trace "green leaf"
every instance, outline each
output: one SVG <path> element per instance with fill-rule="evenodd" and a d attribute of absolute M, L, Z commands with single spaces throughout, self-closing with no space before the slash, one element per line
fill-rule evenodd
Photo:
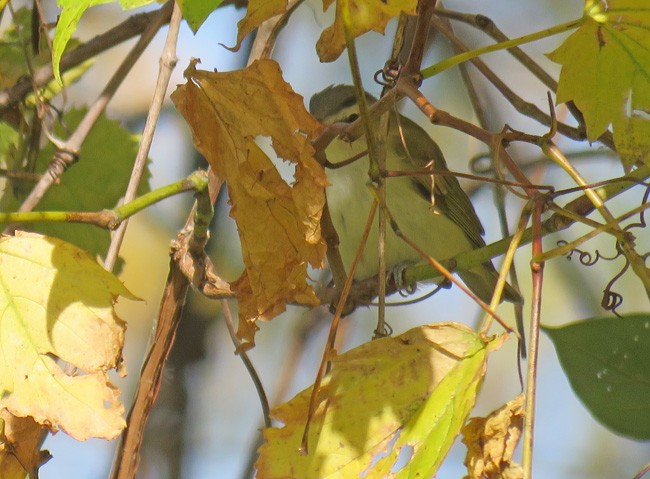
<path fill-rule="evenodd" d="M 50 62 L 46 43 L 43 40 L 38 55 L 32 51 L 32 11 L 21 7 L 12 17 L 13 22 L 3 33 L 0 42 L 0 83 L 0 90 L 13 86 L 19 78 L 30 73 L 29 66 L 35 69 Z"/>
<path fill-rule="evenodd" d="M 12 169 L 16 167 L 16 161 L 14 157 L 15 150 L 19 139 L 19 134 L 13 127 L 4 122 L 0 122 L 0 168 L 8 169 Z"/>
<path fill-rule="evenodd" d="M 433 477 L 470 412 L 483 377 L 488 353 L 501 345 L 501 338 L 484 344 L 480 336 L 466 326 L 455 323 L 443 323 L 415 328 L 399 336 L 370 342 L 332 359 L 332 373 L 322 382 L 318 397 L 319 403 L 311 422 L 307 455 L 300 455 L 297 450 L 300 445 L 311 389 L 302 392 L 289 402 L 279 406 L 272 412 L 272 416 L 283 423 L 285 427 L 264 429 L 265 444 L 260 448 L 260 458 L 256 464 L 259 477 L 270 478 L 304 477 L 315 478 L 329 477 L 373 479 L 391 477 Z M 392 470 L 398 463 L 398 457 L 409 450 L 413 452 L 407 466 L 397 471 Z"/>
<path fill-rule="evenodd" d="M 81 149 L 78 162 L 73 165 L 62 175 L 60 183 L 52 186 L 35 209 L 37 211 L 97 211 L 115 206 L 126 190 L 138 147 L 138 137 L 125 130 L 118 122 L 108 119 L 102 115 L 95 125 L 86 139 Z M 110 235 L 108 231 L 90 225 L 59 223 L 40 223 L 33 225 L 30 229 L 71 242 L 94 255 L 104 255 L 110 241 Z M 66 137 L 75 129 L 85 114 L 85 110 L 74 110 L 67 113 L 62 120 L 66 130 L 59 126 L 54 133 L 60 137 Z M 55 148 L 49 145 L 40 152 L 37 164 L 37 171 L 42 172 L 46 170 Z M 22 200 L 28 191 L 14 191 L 16 199 L 10 209 L 16 209 L 18 202 Z M 147 172 L 141 184 L 139 195 L 149 190 Z"/>
<path fill-rule="evenodd" d="M 194 33 L 196 33 L 200 27 L 211 13 L 219 7 L 224 0 L 177 0 L 183 16 Z"/>
<path fill-rule="evenodd" d="M 94 6 L 108 3 L 112 3 L 116 0 L 58 0 L 58 5 L 63 8 L 58 20 L 53 42 L 52 59 L 53 72 L 56 80 L 61 84 L 62 80 L 59 67 L 61 58 L 72 35 L 75 31 L 79 21 L 87 9 Z M 124 10 L 136 8 L 152 3 L 155 0 L 120 0 L 120 4 Z"/>
<path fill-rule="evenodd" d="M 597 420 L 617 433 L 639 439 L 650 439 L 650 314 L 632 314 L 621 318 L 599 318 L 586 320 L 555 328 L 543 328 L 555 345 L 560 362 L 576 394 Z"/>
<path fill-rule="evenodd" d="M 550 59 L 563 65 L 561 72 L 557 96 L 558 103 L 573 101 L 584 115 L 588 140 L 595 141 L 613 122 L 615 137 L 620 138 L 630 120 L 648 122 L 644 114 L 650 111 L 650 12 L 647 0 L 608 0 L 606 9 L 601 7 L 602 2 L 588 1 L 585 10 L 586 19 L 583 25 L 575 32 L 557 49 L 548 55 Z M 647 150 L 650 139 L 646 136 L 641 147 Z M 634 160 L 627 158 L 624 162 L 628 165 Z M 647 127 L 632 126 L 637 131 Z"/>

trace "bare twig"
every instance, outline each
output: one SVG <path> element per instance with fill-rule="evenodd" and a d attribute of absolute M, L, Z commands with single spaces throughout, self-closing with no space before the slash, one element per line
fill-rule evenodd
<path fill-rule="evenodd" d="M 530 338 L 528 350 L 528 363 L 526 385 L 523 454 L 522 466 L 524 471 L 524 479 L 532 479 L 532 468 L 535 410 L 536 382 L 538 367 L 538 350 L 542 294 L 544 262 L 531 261 L 531 267 L 533 278 L 533 290 L 531 310 Z M 534 200 L 532 218 L 533 256 L 542 252 L 542 229 L 541 216 L 543 205 L 543 199 L 539 197 Z"/>
<path fill-rule="evenodd" d="M 168 22 L 171 15 L 171 5 L 165 5 L 162 9 L 150 12 L 133 15 L 117 26 L 98 36 L 69 52 L 64 54 L 60 63 L 60 71 L 65 72 L 96 56 L 100 53 L 142 33 L 154 22 L 159 21 L 161 15 L 167 17 L 162 19 L 164 23 Z M 40 88 L 44 86 L 54 78 L 51 63 L 37 69 L 31 78 L 23 77 L 12 87 L 0 92 L 0 117 L 20 103 L 32 90 L 32 85 Z"/>
<path fill-rule="evenodd" d="M 124 60 L 93 105 L 89 109 L 77 128 L 64 144 L 57 145 L 59 153 L 55 155 L 56 161 L 52 161 L 48 169 L 19 208 L 19 212 L 31 211 L 39 202 L 54 182 L 58 179 L 68 166 L 76 161 L 79 149 L 93 126 L 130 70 L 157 32 L 167 21 L 167 10 L 172 8 L 174 1 L 170 1 L 159 10 L 155 21 L 151 22 L 141 36 L 139 40 Z"/>
<path fill-rule="evenodd" d="M 173 247 L 171 256 L 169 273 L 161 302 L 156 331 L 140 375 L 138 386 L 132 408 L 127 418 L 127 427 L 123 433 L 121 443 L 117 450 L 111 475 L 111 479 L 133 479 L 136 475 L 140 457 L 140 452 L 145 426 L 159 390 L 165 365 L 173 344 L 177 328 L 181 318 L 186 296 L 190 283 L 179 267 L 182 250 L 181 243 L 177 242 Z"/>
<path fill-rule="evenodd" d="M 249 375 L 252 380 L 261 403 L 265 427 L 271 428 L 270 409 L 266 393 L 260 378 L 248 355 L 241 347 L 242 343 L 237 336 L 236 331 L 229 306 L 228 301 L 224 299 L 221 302 L 224 318 L 228 331 L 236 351 L 241 358 Z"/>
<path fill-rule="evenodd" d="M 551 116 L 544 112 L 535 104 L 525 101 L 506 85 L 502 79 L 479 58 L 473 58 L 470 61 L 483 75 L 513 106 L 518 111 L 524 115 L 534 119 L 544 125 L 549 126 L 552 124 Z M 456 37 L 451 29 L 440 19 L 435 18 L 431 21 L 452 44 L 457 51 L 462 52 L 466 52 L 470 50 L 461 40 Z M 572 127 L 563 123 L 557 123 L 558 131 L 565 136 L 574 140 L 583 141 L 587 138 L 584 129 Z M 605 143 L 609 148 L 613 145 Z M 602 142 L 607 142 L 605 137 Z"/>
<path fill-rule="evenodd" d="M 177 62 L 176 47 L 182 15 L 179 5 L 175 1 L 166 40 L 160 60 L 158 77 L 150 106 L 130 179 L 123 201 L 128 202 L 135 198 L 143 175 L 156 127 L 172 72 Z M 108 270 L 112 270 L 118 257 L 119 252 L 128 224 L 128 220 L 122 223 L 114 233 L 103 265 Z"/>
<path fill-rule="evenodd" d="M 461 21 L 480 29 L 498 42 L 505 42 L 510 40 L 496 25 L 493 20 L 486 16 L 481 14 L 470 14 L 442 9 L 436 9 L 436 15 Z M 526 68 L 546 86 L 555 93 L 557 90 L 557 81 L 552 77 L 534 60 L 519 47 L 517 46 L 507 50 Z M 572 101 L 566 103 L 567 107 L 577 121 L 581 125 L 578 130 L 584 130 L 584 119 L 582 114 Z M 600 139 L 601 142 L 611 148 L 614 143 L 611 132 L 606 131 Z"/>
<path fill-rule="evenodd" d="M 112 479 L 131 479 L 135 477 L 139 462 L 144 430 L 161 384 L 163 370 L 174 342 L 176 331 L 181 318 L 187 292 L 192 281 L 206 274 L 200 266 L 208 264 L 203 250 L 198 258 L 193 255 L 189 246 L 194 241 L 193 226 L 194 213 L 199 210 L 196 205 L 187 221 L 187 226 L 178 236 L 172 247 L 169 272 L 161 303 L 159 315 L 155 333 L 141 372 L 134 401 L 127 419 L 127 427 L 123 433 L 113 464 Z M 213 205 L 222 184 L 209 172 L 208 179 L 208 202 Z M 188 261 L 192 263 L 193 267 L 187 268 Z M 199 244 L 204 241 L 199 238 Z"/>
<path fill-rule="evenodd" d="M 402 75 L 411 78 L 417 77 L 417 83 L 419 84 L 420 80 L 419 76 L 426 43 L 430 28 L 430 21 L 433 15 L 434 10 L 436 6 L 437 0 L 419 0 L 417 8 L 417 21 L 409 55 L 405 65 L 402 69 Z"/>

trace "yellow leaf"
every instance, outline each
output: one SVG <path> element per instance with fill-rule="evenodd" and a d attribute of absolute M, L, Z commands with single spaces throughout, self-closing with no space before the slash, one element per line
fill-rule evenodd
<path fill-rule="evenodd" d="M 60 428 L 76 439 L 95 437 L 110 439 L 118 435 L 124 427 L 123 407 L 118 400 L 118 389 L 108 381 L 107 370 L 122 368 L 121 353 L 124 337 L 124 322 L 116 316 L 113 305 L 119 295 L 137 300 L 117 278 L 103 269 L 89 254 L 64 241 L 35 234 L 18 232 L 15 237 L 0 237 L 0 339 L 0 406 L 18 417 L 32 416 L 36 422 L 56 430 Z"/>
<path fill-rule="evenodd" d="M 245 347 L 253 346 L 257 319 L 269 320 L 284 310 L 287 302 L 311 305 L 319 303 L 307 279 L 307 263 L 321 268 L 326 247 L 320 233 L 320 219 L 324 201 L 324 191 L 327 181 L 322 167 L 316 162 L 310 140 L 321 128 L 305 109 L 302 100 L 283 79 L 277 62 L 265 60 L 255 62 L 246 69 L 223 73 L 200 71 L 191 66 L 185 72 L 188 82 L 177 89 L 172 96 L 176 106 L 189 123 L 197 149 L 202 153 L 218 176 L 226 181 L 231 205 L 231 216 L 236 219 L 246 270 L 232 286 L 240 303 L 240 319 L 238 335 L 246 342 Z M 270 137 L 277 155 L 295 165 L 294 183 L 290 185 L 284 181 L 271 161 L 253 141 L 258 136 Z"/>
<path fill-rule="evenodd" d="M 433 477 L 472 407 L 485 370 L 487 352 L 499 346 L 500 340 L 485 343 L 474 331 L 461 324 L 445 323 L 415 328 L 399 336 L 373 341 L 332 359 L 333 365 L 331 374 L 325 378 L 319 391 L 319 404 L 311 422 L 307 455 L 298 454 L 311 388 L 303 391 L 290 401 L 277 407 L 271 414 L 285 427 L 264 429 L 265 444 L 260 448 L 260 458 L 256 464 L 259 479 L 346 477 L 382 478 L 389 477 Z M 400 451 L 412 448 L 412 456 L 409 465 L 398 471 L 393 471 Z M 379 454 L 385 455 L 375 462 Z"/>
<path fill-rule="evenodd" d="M 384 0 L 337 0 L 335 21 L 332 25 L 323 31 L 316 45 L 317 52 L 322 62 L 330 62 L 336 60 L 345 48 L 345 32 L 344 27 L 345 17 L 349 18 L 348 27 L 353 39 L 371 30 L 383 33 L 389 20 L 400 15 L 402 12 L 412 15 L 416 13 L 417 0 L 393 0 L 389 2 Z M 330 7 L 334 0 L 323 0 L 323 10 L 326 11 Z"/>
<path fill-rule="evenodd" d="M 523 425 L 524 417 L 523 405 L 524 401 L 524 395 L 520 395 L 485 418 L 479 417 L 472 418 L 462 430 L 463 440 L 468 449 L 465 464 L 468 469 L 468 474 L 464 479 L 523 479 L 523 470 L 520 465 L 511 461 L 520 437 Z"/>
<path fill-rule="evenodd" d="M 287 8 L 287 0 L 249 0 L 245 17 L 237 23 L 238 28 L 237 43 L 234 47 L 227 48 L 232 51 L 238 51 L 244 38 L 251 32 L 260 26 L 262 23 L 276 15 L 284 13 Z"/>
<path fill-rule="evenodd" d="M 550 59 L 562 65 L 557 97 L 558 103 L 573 101 L 583 114 L 589 140 L 594 141 L 605 132 L 610 124 L 617 122 L 625 129 L 628 123 L 620 120 L 625 117 L 647 122 L 647 113 L 650 109 L 650 50 L 647 46 L 650 42 L 650 11 L 647 7 L 647 0 L 610 0 L 606 2 L 588 1 L 585 10 L 586 20 L 580 28 L 565 40 L 560 47 L 548 55 Z M 650 143 L 646 137 L 645 144 Z"/>

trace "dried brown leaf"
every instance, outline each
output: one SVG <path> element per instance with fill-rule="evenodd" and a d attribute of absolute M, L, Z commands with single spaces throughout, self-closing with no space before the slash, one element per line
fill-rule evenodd
<path fill-rule="evenodd" d="M 464 479 L 523 479 L 523 470 L 520 465 L 512 462 L 512 457 L 520 437 L 524 418 L 523 404 L 525 396 L 519 395 L 514 399 L 484 418 L 480 417 L 473 418 L 462 428 L 463 441 L 467 446 L 468 450 L 465 463 L 468 469 L 468 475 Z"/>
<path fill-rule="evenodd" d="M 246 271 L 232 285 L 240 304 L 240 322 L 238 334 L 248 348 L 253 345 L 257 319 L 270 320 L 285 309 L 287 303 L 314 305 L 319 302 L 307 280 L 307 264 L 321 268 L 326 246 L 321 237 L 320 220 L 327 181 L 322 167 L 316 162 L 310 141 L 321 128 L 305 109 L 302 100 L 283 79 L 279 66 L 272 60 L 259 60 L 246 69 L 223 73 L 198 71 L 192 63 L 185 73 L 188 82 L 178 88 L 171 97 L 192 128 L 195 144 L 218 176 L 226 181 L 231 205 L 231 216 L 237 221 Z M 275 151 L 279 157 L 295 165 L 294 182 L 290 185 L 282 178 L 272 162 L 253 141 L 259 136 L 270 137 Z"/>

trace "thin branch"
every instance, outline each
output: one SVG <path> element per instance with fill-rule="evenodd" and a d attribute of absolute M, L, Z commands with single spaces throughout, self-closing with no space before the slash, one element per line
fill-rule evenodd
<path fill-rule="evenodd" d="M 242 343 L 237 336 L 228 302 L 224 298 L 221 302 L 224 318 L 228 331 L 234 346 L 252 380 L 261 403 L 265 428 L 271 428 L 270 409 L 266 393 L 260 378 L 248 355 L 241 347 Z"/>
<path fill-rule="evenodd" d="M 177 328 L 181 318 L 186 296 L 190 283 L 179 267 L 182 250 L 182 239 L 172 247 L 169 273 L 161 302 L 155 336 L 152 342 L 141 372 L 133 405 L 127 417 L 127 426 L 123 433 L 113 464 L 112 479 L 135 479 L 140 459 L 140 452 L 145 427 L 150 413 L 160 388 L 165 364 L 172 348 Z"/>
<path fill-rule="evenodd" d="M 436 6 L 437 0 L 419 0 L 417 7 L 417 21 L 408 58 L 402 70 L 402 74 L 410 78 L 417 76 L 417 82 L 421 82 L 420 71 L 425 47 L 430 28 L 430 21 L 433 15 L 434 10 Z"/>
<path fill-rule="evenodd" d="M 465 252 L 454 257 L 454 261 L 459 269 L 467 270 L 505 252 L 509 245 L 512 238 L 508 237 L 478 249 Z M 603 201 L 609 200 L 634 187 L 650 176 L 650 166 L 645 165 L 635 170 L 615 183 L 610 183 L 595 190 Z M 427 280 L 434 280 L 441 277 L 435 269 L 426 264 L 420 264 L 407 267 L 404 271 L 404 282 L 411 283 Z M 556 212 L 542 223 L 542 234 L 546 235 L 566 229 L 577 221 L 573 217 L 569 217 L 561 212 Z M 563 208 L 572 212 L 577 217 L 585 217 L 594 211 L 595 207 L 588 196 L 584 195 L 572 201 Z M 521 244 L 526 244 L 532 241 L 532 229 L 528 228 L 523 234 Z M 441 263 L 445 264 L 450 260 L 446 259 Z M 364 286 L 370 289 L 370 284 Z"/>
<path fill-rule="evenodd" d="M 172 246 L 169 272 L 162 299 L 154 336 L 151 341 L 151 346 L 142 368 L 134 401 L 127 419 L 127 427 L 122 434 L 121 443 L 116 452 L 111 479 L 131 479 L 135 477 L 139 463 L 144 430 L 160 387 L 163 371 L 174 342 L 176 331 L 180 322 L 188 290 L 193 281 L 201 282 L 200 276 L 206 276 L 202 266 L 210 264 L 203 250 L 198 258 L 193 255 L 189 246 L 194 241 L 193 216 L 203 214 L 201 203 L 206 202 L 212 205 L 222 185 L 214 176 L 208 173 L 207 191 L 198 192 L 205 197 L 198 207 L 193 208 L 193 213 L 187 220 L 188 227 L 181 232 Z M 204 238 L 197 238 L 198 243 L 203 243 Z M 191 267 L 187 266 L 190 261 Z"/>
<path fill-rule="evenodd" d="M 589 187 L 587 182 L 577 169 L 572 165 L 555 145 L 550 140 L 542 146 L 544 153 L 567 172 L 578 185 L 585 188 L 585 195 L 593 204 L 608 224 L 612 224 L 612 230 L 617 236 L 617 240 L 622 252 L 630 263 L 633 270 L 642 283 L 647 295 L 650 299 L 650 270 L 646 267 L 644 258 L 638 254 L 634 248 L 633 240 L 625 232 L 616 221 L 613 215 L 605 205 L 603 200 L 595 190 Z"/>
<path fill-rule="evenodd" d="M 470 14 L 439 8 L 434 12 L 438 16 L 448 18 L 460 21 L 479 29 L 491 37 L 498 42 L 505 42 L 510 40 L 496 25 L 493 20 L 486 16 L 481 14 Z M 558 86 L 556 80 L 552 77 L 536 62 L 518 46 L 506 50 L 511 54 L 546 86 L 550 89 L 555 92 Z"/>
<path fill-rule="evenodd" d="M 537 377 L 538 365 L 538 351 L 542 297 L 542 293 L 544 262 L 531 261 L 531 267 L 533 279 L 533 290 L 531 310 L 530 335 L 526 384 L 525 403 L 523 454 L 522 466 L 524 474 L 524 479 L 532 479 L 532 469 L 533 449 Z M 541 217 L 543 206 L 543 199 L 539 197 L 534 199 L 532 217 L 533 255 L 540 254 L 542 250 L 542 231 Z"/>
<path fill-rule="evenodd" d="M 436 14 L 443 17 L 455 19 L 473 26 L 483 31 L 498 42 L 504 42 L 510 40 L 496 25 L 493 20 L 486 16 L 479 14 L 468 14 L 442 9 L 437 9 Z M 555 93 L 558 85 L 556 80 L 552 77 L 534 60 L 519 47 L 514 47 L 507 50 L 510 53 L 526 68 L 546 86 Z M 565 104 L 569 110 L 580 125 L 580 130 L 584 130 L 584 119 L 582 114 L 572 100 Z M 599 140 L 604 144 L 613 149 L 614 144 L 611 132 L 606 131 Z"/>
<path fill-rule="evenodd" d="M 135 198 L 146 167 L 147 160 L 162 107 L 173 69 L 177 62 L 176 47 L 182 15 L 180 8 L 175 1 L 167 37 L 161 56 L 159 66 L 159 72 L 154 92 L 144 127 L 143 132 L 127 189 L 123 201 L 127 203 Z M 109 271 L 113 269 L 128 225 L 128 221 L 124 221 L 112 236 L 110 245 L 104 263 L 105 268 Z"/>
<path fill-rule="evenodd" d="M 18 211 L 23 212 L 30 211 L 35 207 L 52 185 L 62 175 L 66 168 L 77 160 L 79 151 L 88 134 L 136 61 L 161 27 L 167 22 L 168 15 L 167 11 L 173 7 L 174 2 L 170 0 L 165 6 L 158 10 L 158 14 L 142 34 L 139 40 L 121 64 L 96 101 L 89 109 L 77 128 L 64 144 L 57 145 L 58 151 L 47 170 L 22 204 Z"/>
<path fill-rule="evenodd" d="M 73 50 L 63 55 L 60 64 L 60 71 L 65 72 L 111 48 L 142 33 L 149 28 L 152 22 L 158 21 L 161 14 L 165 14 L 164 23 L 168 22 L 171 15 L 171 5 L 166 5 L 155 11 L 133 15 L 117 26 L 97 36 Z M 6 113 L 18 105 L 32 91 L 32 85 L 40 88 L 46 85 L 54 78 L 51 63 L 37 69 L 34 73 L 32 78 L 22 77 L 14 86 L 0 92 L 0 117 L 4 117 Z"/>
<path fill-rule="evenodd" d="M 473 58 L 470 61 L 481 73 L 503 96 L 517 111 L 524 115 L 534 119 L 545 126 L 549 126 L 553 123 L 551 116 L 543 111 L 536 105 L 526 101 L 519 96 L 491 69 L 479 58 Z M 455 49 L 461 52 L 466 52 L 470 50 L 440 19 L 435 18 L 431 21 L 450 42 L 451 42 Z M 584 129 L 576 128 L 563 123 L 558 123 L 557 126 L 560 133 L 569 138 L 580 141 L 585 141 L 586 136 Z M 607 143 L 604 137 L 603 140 L 604 144 L 611 148 L 614 146 L 610 143 Z"/>

